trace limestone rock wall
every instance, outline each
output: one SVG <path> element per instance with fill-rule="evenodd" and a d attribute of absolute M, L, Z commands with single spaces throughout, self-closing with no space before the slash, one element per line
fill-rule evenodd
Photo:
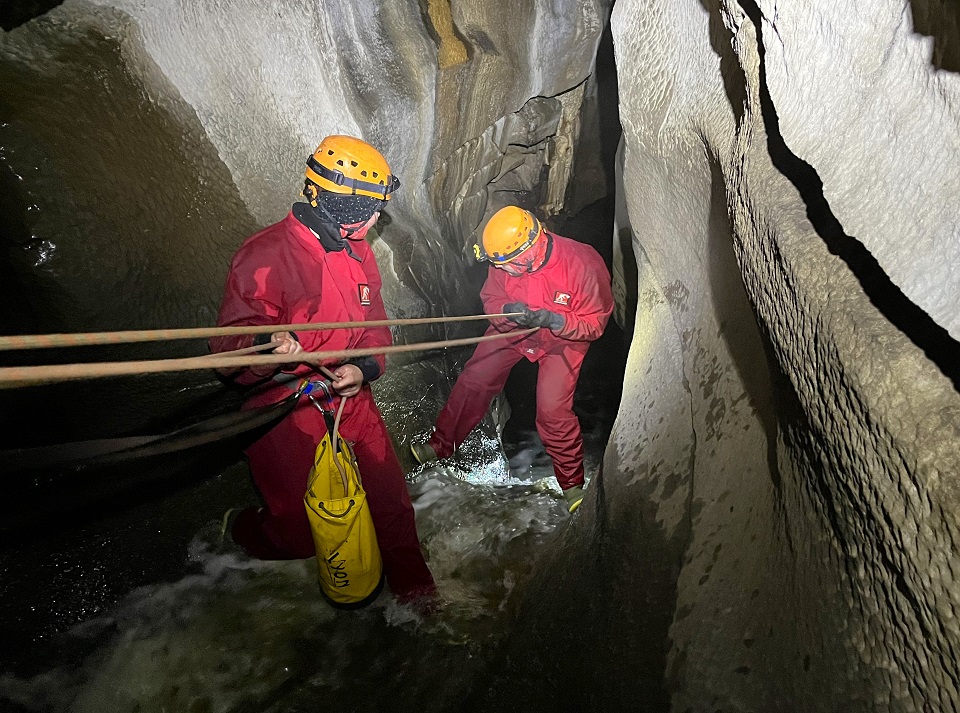
<path fill-rule="evenodd" d="M 567 161 L 553 160 L 579 137 L 574 119 L 580 108 L 581 87 L 590 74 L 606 11 L 604 1 L 562 4 L 541 1 L 518 8 L 503 3 L 399 2 L 204 3 L 201 7 L 147 5 L 123 0 L 93 0 L 129 16 L 143 42 L 142 49 L 176 91 L 196 111 L 213 146 L 229 168 L 241 198 L 260 222 L 276 219 L 302 185 L 299 167 L 321 137 L 335 131 L 360 135 L 380 147 L 404 183 L 385 235 L 401 277 L 418 285 L 431 300 L 450 296 L 450 291 L 429 289 L 438 276 L 420 268 L 420 261 L 443 255 L 429 245 L 439 239 L 456 258 L 461 256 L 486 208 L 486 183 L 511 173 L 509 191 L 534 192 L 530 202 L 553 213 L 562 207 Z M 561 184 L 559 202 L 541 190 L 540 184 Z M 575 91 L 565 122 L 558 121 L 565 106 L 558 97 Z M 407 259 L 418 263 L 408 275 Z M 441 274 L 448 284 L 455 274 Z"/>
<path fill-rule="evenodd" d="M 631 596 L 613 587 L 608 602 L 631 626 L 615 626 L 598 606 L 586 605 L 586 622 L 611 635 L 590 673 L 616 670 L 628 682 L 585 695 L 593 705 L 626 705 L 657 693 L 646 678 L 662 664 L 669 701 L 678 711 L 955 710 L 960 703 L 955 653 L 960 642 L 957 530 L 960 409 L 952 338 L 941 339 L 939 352 L 889 304 L 895 303 L 957 337 L 957 218 L 960 75 L 947 68 L 958 39 L 954 23 L 919 23 L 932 14 L 949 20 L 948 6 L 924 2 L 843 4 L 694 1 L 645 3 L 619 0 L 612 19 L 621 97 L 623 200 L 617 235 L 633 237 L 640 283 L 636 327 L 621 410 L 596 499 L 585 504 L 579 540 L 571 535 L 563 554 L 591 561 L 630 552 L 647 568 L 647 578 L 619 571 L 620 583 L 640 599 L 671 610 L 669 625 L 653 611 L 625 616 Z"/>

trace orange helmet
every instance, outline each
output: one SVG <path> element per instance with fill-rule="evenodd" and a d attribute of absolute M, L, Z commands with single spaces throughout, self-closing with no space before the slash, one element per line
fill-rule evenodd
<path fill-rule="evenodd" d="M 474 246 L 475 253 L 478 260 L 486 260 L 496 263 L 507 263 L 513 261 L 536 243 L 544 231 L 540 221 L 530 212 L 516 206 L 506 206 L 495 213 L 488 221 L 483 231 L 481 243 Z"/>
<path fill-rule="evenodd" d="M 393 175 L 387 161 L 375 147 L 357 138 L 340 135 L 333 135 L 325 138 L 307 161 L 306 180 L 303 195 L 315 206 L 320 190 L 341 194 L 372 197 L 384 201 L 390 200 L 391 195 L 399 186 L 399 180 Z"/>

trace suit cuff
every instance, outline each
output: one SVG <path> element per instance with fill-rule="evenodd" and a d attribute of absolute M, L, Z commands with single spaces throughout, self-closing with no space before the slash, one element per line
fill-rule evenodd
<path fill-rule="evenodd" d="M 376 379 L 381 375 L 380 365 L 373 356 L 367 356 L 349 360 L 345 363 L 357 366 L 362 371 L 364 383 L 371 382 Z"/>

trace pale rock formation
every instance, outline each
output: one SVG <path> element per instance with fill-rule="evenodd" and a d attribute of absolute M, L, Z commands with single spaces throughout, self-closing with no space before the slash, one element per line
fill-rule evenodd
<path fill-rule="evenodd" d="M 910 18 L 952 17 L 937 3 L 863 3 L 642 2 L 619 0 L 612 16 L 624 130 L 623 200 L 618 236 L 631 235 L 638 262 L 639 304 L 621 411 L 594 496 L 535 592 L 565 591 L 552 607 L 525 610 L 550 658 L 536 669 L 543 676 L 576 659 L 578 684 L 563 690 L 562 676 L 554 680 L 558 697 L 598 710 L 757 711 L 953 711 L 960 705 L 957 555 L 960 408 L 957 337 L 957 215 L 960 76 L 947 69 L 959 38 L 955 22 L 933 23 L 934 40 L 918 35 Z"/>

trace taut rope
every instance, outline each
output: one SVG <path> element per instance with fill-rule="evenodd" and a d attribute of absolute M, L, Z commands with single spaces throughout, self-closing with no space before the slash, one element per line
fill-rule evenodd
<path fill-rule="evenodd" d="M 518 315 L 522 313 L 500 313 L 449 317 L 374 320 L 368 321 L 271 325 L 122 331 L 108 332 L 0 336 L 0 351 L 144 342 L 257 334 L 268 334 L 285 331 L 317 331 L 331 329 L 358 328 L 385 326 L 406 326 L 473 321 Z"/>
<path fill-rule="evenodd" d="M 331 351 L 301 352 L 297 354 L 241 355 L 226 356 L 215 354 L 184 358 L 140 361 L 88 363 L 0 368 L 0 389 L 105 377 L 209 369 L 226 369 L 250 366 L 296 363 L 318 364 L 331 360 L 343 360 L 356 357 L 421 351 L 474 344 L 500 339 L 524 336 L 539 329 L 535 327 L 486 336 L 401 345 Z M 286 331 L 273 326 L 272 331 Z M 316 330 L 318 325 L 309 325 Z"/>

